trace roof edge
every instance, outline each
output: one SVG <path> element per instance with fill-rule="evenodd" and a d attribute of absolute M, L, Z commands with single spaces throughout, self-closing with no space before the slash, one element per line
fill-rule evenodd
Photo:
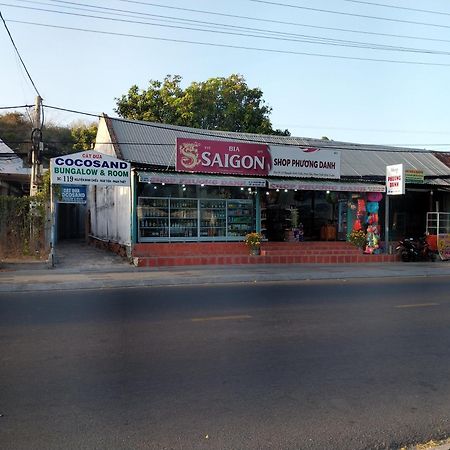
<path fill-rule="evenodd" d="M 101 117 L 105 120 L 105 123 L 107 127 L 108 132 L 110 136 L 113 147 L 117 157 L 121 159 L 124 159 L 122 152 L 121 152 L 119 143 L 116 135 L 114 129 L 111 119 L 106 113 L 102 113 Z"/>

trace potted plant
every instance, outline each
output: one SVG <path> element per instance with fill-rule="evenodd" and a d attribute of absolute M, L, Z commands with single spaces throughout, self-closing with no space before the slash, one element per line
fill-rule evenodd
<path fill-rule="evenodd" d="M 259 255 L 260 253 L 261 239 L 262 238 L 261 234 L 260 234 L 256 232 L 252 232 L 252 233 L 247 234 L 244 241 L 246 246 L 249 247 L 250 253 L 252 255 Z"/>
<path fill-rule="evenodd" d="M 350 242 L 357 247 L 363 249 L 366 243 L 366 233 L 362 230 L 353 230 L 350 235 L 349 238 L 349 242 Z"/>

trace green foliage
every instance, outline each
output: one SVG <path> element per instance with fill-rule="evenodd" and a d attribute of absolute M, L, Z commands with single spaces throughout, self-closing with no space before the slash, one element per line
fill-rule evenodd
<path fill-rule="evenodd" d="M 47 211 L 50 195 L 50 174 L 48 170 L 42 178 L 42 182 L 40 190 L 36 196 L 32 197 L 27 196 L 23 197 L 4 196 L 0 196 L 0 257 L 10 256 L 17 257 L 30 255 L 35 256 L 40 256 L 45 255 L 46 250 L 45 235 L 45 230 Z"/>
<path fill-rule="evenodd" d="M 354 230 L 350 233 L 349 238 L 349 242 L 350 242 L 354 245 L 359 248 L 363 248 L 365 246 L 366 240 L 366 235 L 364 231 L 360 230 L 356 231 L 357 230 Z"/>
<path fill-rule="evenodd" d="M 227 78 L 221 77 L 211 78 L 203 82 L 194 82 L 183 90 L 180 85 L 183 77 L 176 75 L 167 75 L 162 82 L 157 80 L 150 80 L 148 90 L 140 90 L 135 84 L 130 88 L 127 94 L 116 99 L 116 112 L 122 117 L 134 120 L 143 120 L 205 129 L 266 134 L 290 135 L 288 130 L 274 130 L 269 118 L 272 108 L 265 104 L 262 91 L 258 88 L 250 88 L 243 77 L 237 74 L 233 74 Z"/>
<path fill-rule="evenodd" d="M 97 125 L 93 123 L 89 124 L 77 123 L 71 126 L 60 126 L 47 121 L 42 129 L 43 139 L 45 149 L 43 157 L 47 159 L 57 156 L 90 149 L 95 139 L 97 131 Z M 0 115 L 0 138 L 11 148 L 24 157 L 31 148 L 31 133 L 33 126 L 31 120 L 21 113 L 14 112 Z"/>
<path fill-rule="evenodd" d="M 94 123 L 88 125 L 83 125 L 73 126 L 71 130 L 71 135 L 74 142 L 73 150 L 76 151 L 90 150 L 95 142 L 98 126 Z"/>
<path fill-rule="evenodd" d="M 46 123 L 42 131 L 44 144 L 45 148 L 48 149 L 48 157 L 50 158 L 59 155 L 68 154 L 74 152 L 73 147 L 75 142 L 72 136 L 70 127 L 60 126 L 50 123 Z"/>
<path fill-rule="evenodd" d="M 248 234 L 245 237 L 245 245 L 246 245 L 251 248 L 258 248 L 261 244 L 262 235 L 256 232 L 253 232 Z"/>
<path fill-rule="evenodd" d="M 0 138 L 12 149 L 18 153 L 26 153 L 31 145 L 27 143 L 31 140 L 32 125 L 30 120 L 26 119 L 22 113 L 15 112 L 0 115 Z"/>
<path fill-rule="evenodd" d="M 22 197 L 0 196 L 0 256 L 25 256 L 29 255 L 40 256 L 45 248 L 44 233 L 45 219 L 46 215 L 45 208 L 45 204 L 33 197 Z M 29 244 L 33 242 L 33 249 Z"/>

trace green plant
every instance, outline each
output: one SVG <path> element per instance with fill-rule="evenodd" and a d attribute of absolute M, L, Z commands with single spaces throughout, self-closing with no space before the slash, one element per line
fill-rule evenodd
<path fill-rule="evenodd" d="M 364 231 L 360 230 L 356 231 L 357 230 L 353 230 L 350 235 L 349 238 L 349 242 L 356 246 L 357 247 L 362 248 L 365 246 L 366 240 L 366 234 Z"/>
<path fill-rule="evenodd" d="M 32 255 L 39 256 L 46 253 L 45 228 L 48 211 L 50 188 L 50 178 L 48 172 L 43 175 L 42 180 L 41 187 L 37 195 L 33 197 L 26 196 L 22 197 L 4 196 L 0 196 L 0 257 L 12 257 Z"/>
<path fill-rule="evenodd" d="M 257 232 L 253 232 L 248 234 L 247 234 L 244 241 L 246 246 L 253 248 L 258 248 L 261 244 L 261 240 L 262 236 L 258 233 Z"/>

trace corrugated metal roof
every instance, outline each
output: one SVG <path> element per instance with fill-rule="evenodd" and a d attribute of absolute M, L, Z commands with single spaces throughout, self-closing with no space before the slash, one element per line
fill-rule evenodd
<path fill-rule="evenodd" d="M 10 148 L 2 141 L 0 139 L 0 153 L 10 155 L 12 156 L 8 157 L 2 156 L 0 159 L 0 174 L 24 175 L 29 176 L 32 171 L 28 168 L 24 168 L 23 163 L 20 157 Z"/>
<path fill-rule="evenodd" d="M 111 118 L 107 118 L 110 122 L 124 159 L 136 163 L 173 168 L 175 164 L 175 144 L 177 138 L 189 138 L 196 137 L 206 139 L 231 140 L 237 142 L 249 142 L 285 145 L 308 146 L 341 151 L 341 177 L 356 177 L 385 176 L 387 165 L 399 164 L 403 163 L 406 169 L 422 170 L 425 176 L 450 176 L 450 168 L 427 150 L 377 145 L 371 145 L 297 137 L 291 137 L 253 134 L 207 130 L 140 121 L 133 121 Z M 437 180 L 436 184 L 450 185 L 450 181 Z"/>

